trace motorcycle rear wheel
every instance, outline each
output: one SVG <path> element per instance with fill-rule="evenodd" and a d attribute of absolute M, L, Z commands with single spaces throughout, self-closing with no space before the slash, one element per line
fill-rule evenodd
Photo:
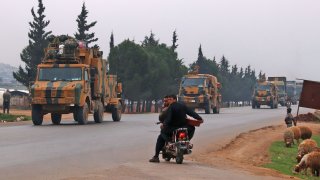
<path fill-rule="evenodd" d="M 179 150 L 178 149 L 177 155 L 175 159 L 176 159 L 176 163 L 178 164 L 182 164 L 183 162 L 183 152 Z"/>

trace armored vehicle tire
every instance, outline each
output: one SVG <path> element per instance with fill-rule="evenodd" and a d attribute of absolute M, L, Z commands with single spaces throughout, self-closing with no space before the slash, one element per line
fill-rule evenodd
<path fill-rule="evenodd" d="M 220 108 L 219 107 L 215 107 L 212 109 L 214 114 L 219 114 L 220 110 Z"/>
<path fill-rule="evenodd" d="M 211 104 L 210 101 L 206 104 L 205 109 L 205 114 L 210 114 L 210 112 L 211 106 L 210 108 Z"/>
<path fill-rule="evenodd" d="M 252 101 L 252 109 L 255 109 L 256 108 L 256 104 L 255 101 Z"/>
<path fill-rule="evenodd" d="M 176 162 L 178 164 L 182 164 L 183 162 L 183 152 L 181 150 L 177 150 L 178 152 L 177 151 Z"/>
<path fill-rule="evenodd" d="M 101 101 L 96 102 L 98 103 L 98 107 L 97 111 L 94 112 L 94 121 L 97 123 L 101 123 L 103 121 L 104 109 L 103 105 Z"/>
<path fill-rule="evenodd" d="M 51 114 L 51 119 L 53 124 L 58 125 L 60 124 L 62 116 L 62 114 L 52 113 Z"/>
<path fill-rule="evenodd" d="M 121 119 L 121 113 L 122 111 L 121 106 L 122 108 L 121 103 L 120 103 L 112 109 L 112 117 L 113 121 L 120 121 Z"/>
<path fill-rule="evenodd" d="M 43 115 L 42 110 L 40 105 L 32 105 L 32 120 L 34 125 L 41 125 L 43 121 Z"/>
<path fill-rule="evenodd" d="M 86 103 L 85 102 L 84 106 L 80 107 L 81 106 L 76 107 L 75 111 L 78 123 L 82 125 L 87 124 L 88 120 L 88 112 L 89 114 L 88 104 Z"/>
<path fill-rule="evenodd" d="M 74 121 L 78 121 L 78 119 L 76 111 L 74 111 L 73 114 Z"/>
<path fill-rule="evenodd" d="M 275 108 L 275 105 L 273 101 L 271 101 L 270 104 L 270 108 L 273 109 Z"/>

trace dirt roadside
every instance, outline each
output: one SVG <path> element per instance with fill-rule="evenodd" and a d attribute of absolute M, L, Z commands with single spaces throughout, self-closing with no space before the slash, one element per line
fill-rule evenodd
<path fill-rule="evenodd" d="M 240 134 L 230 142 L 220 149 L 206 153 L 201 154 L 197 153 L 186 157 L 186 160 L 190 161 L 210 167 L 221 169 L 230 169 L 231 171 L 236 170 L 249 173 L 254 175 L 263 177 L 264 176 L 279 178 L 297 179 L 297 178 L 284 175 L 276 171 L 261 167 L 264 164 L 270 162 L 270 158 L 268 152 L 271 143 L 278 140 L 282 140 L 283 132 L 286 128 L 285 125 L 274 125 L 251 131 Z M 113 174 L 115 179 L 118 175 L 113 171 L 119 171 L 115 169 L 110 169 L 103 172 L 99 172 L 93 176 L 78 177 L 74 179 L 98 179 L 109 176 Z M 320 123 L 309 123 L 299 123 L 299 125 L 304 125 L 310 127 L 313 131 L 314 134 L 320 134 Z M 128 168 L 125 173 L 127 175 L 135 175 L 138 177 L 145 177 L 145 174 L 136 174 L 137 170 Z M 17 122 L 2 124 L 0 126 L 11 126 L 27 124 L 32 124 L 32 122 Z M 30 111 L 11 110 L 12 114 L 19 114 L 30 115 Z M 203 148 L 207 149 L 215 149 L 214 145 Z M 44 120 L 50 120 L 50 116 L 46 116 Z M 72 119 L 69 115 L 62 118 Z M 144 163 L 139 166 L 146 166 Z M 67 179 L 73 179 L 72 177 Z"/>
<path fill-rule="evenodd" d="M 257 175 L 262 176 L 271 176 L 284 178 L 297 179 L 296 177 L 288 176 L 282 174 L 274 170 L 263 168 L 262 165 L 270 162 L 270 157 L 268 151 L 269 148 L 274 141 L 282 141 L 283 137 L 283 133 L 286 128 L 286 125 L 274 125 L 251 131 L 243 133 L 239 135 L 229 143 L 222 148 L 216 151 L 211 152 L 207 154 L 195 155 L 191 156 L 193 161 L 200 162 L 214 167 L 225 168 L 233 168 L 250 172 Z M 320 134 L 320 123 L 310 123 L 301 123 L 297 124 L 307 126 L 311 128 L 314 134 Z"/>

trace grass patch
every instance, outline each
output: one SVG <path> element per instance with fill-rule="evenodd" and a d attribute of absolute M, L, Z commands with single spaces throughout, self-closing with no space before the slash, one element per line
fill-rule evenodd
<path fill-rule="evenodd" d="M 293 173 L 294 167 L 297 163 L 296 158 L 298 151 L 298 146 L 297 144 L 293 145 L 294 146 L 290 148 L 286 148 L 283 141 L 277 141 L 273 143 L 269 149 L 269 152 L 271 156 L 271 163 L 263 165 L 263 167 L 264 167 L 276 170 L 284 174 L 301 178 L 302 179 L 320 179 L 317 177 L 313 177 L 309 171 L 308 175 L 304 175 L 300 172 L 299 174 L 295 174 Z M 313 136 L 312 139 L 314 139 L 319 145 L 320 143 L 320 136 Z"/>
<path fill-rule="evenodd" d="M 7 114 L 0 113 L 0 121 L 13 122 L 17 121 L 17 118 L 20 118 L 22 122 L 23 121 L 28 121 L 32 119 L 30 116 L 21 115 L 17 115 Z"/>

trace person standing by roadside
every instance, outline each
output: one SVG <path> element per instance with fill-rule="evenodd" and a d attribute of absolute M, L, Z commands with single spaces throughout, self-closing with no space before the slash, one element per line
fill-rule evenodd
<path fill-rule="evenodd" d="M 3 95 L 3 114 L 5 114 L 5 110 L 7 110 L 8 115 L 9 114 L 10 104 L 11 95 L 8 89 L 7 89 L 5 93 Z"/>
<path fill-rule="evenodd" d="M 288 127 L 292 127 L 293 126 L 293 122 L 295 127 L 296 125 L 296 123 L 292 114 L 291 113 L 292 108 L 291 110 L 291 108 L 287 108 L 287 114 L 285 118 L 285 122 L 287 126 Z"/>

